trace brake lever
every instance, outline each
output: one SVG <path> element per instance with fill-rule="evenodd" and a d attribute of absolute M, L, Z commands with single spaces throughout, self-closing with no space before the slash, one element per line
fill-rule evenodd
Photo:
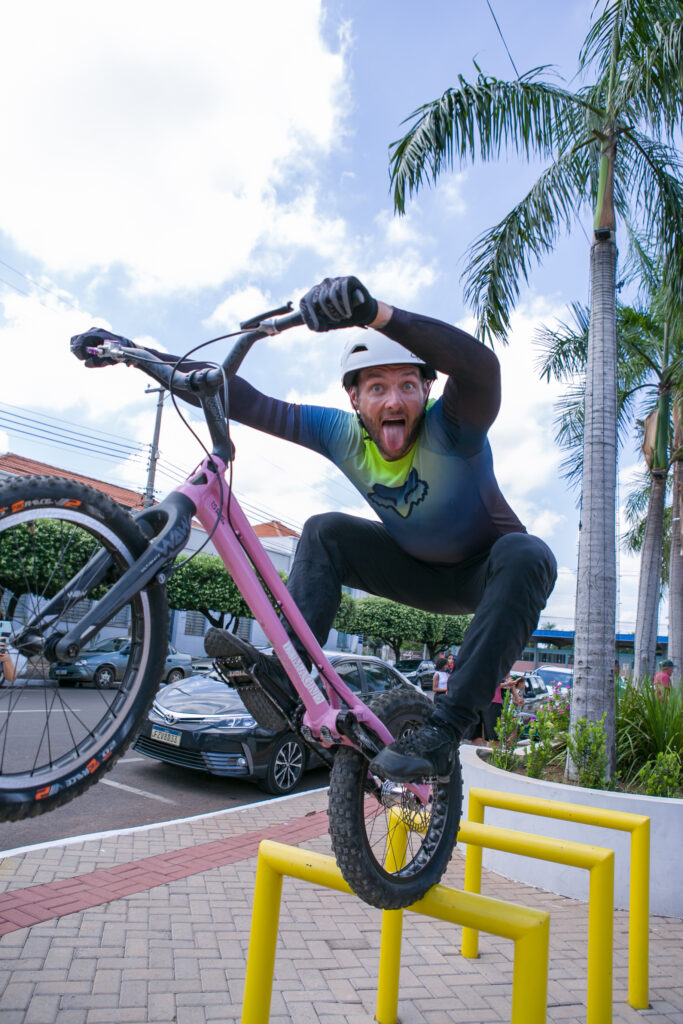
<path fill-rule="evenodd" d="M 124 361 L 127 357 L 125 354 L 129 350 L 114 342 L 104 342 L 97 346 L 86 348 L 86 354 L 103 358 L 108 358 L 118 362 Z"/>
<path fill-rule="evenodd" d="M 293 305 L 290 300 L 286 305 L 267 311 L 240 323 L 240 329 L 245 330 L 250 330 L 259 327 L 263 321 L 271 318 L 285 315 L 293 310 Z"/>

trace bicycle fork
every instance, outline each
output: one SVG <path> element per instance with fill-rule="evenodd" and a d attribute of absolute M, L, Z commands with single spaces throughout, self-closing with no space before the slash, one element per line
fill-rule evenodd
<path fill-rule="evenodd" d="M 54 633 L 45 639 L 45 631 L 65 612 L 105 580 L 114 563 L 113 555 L 105 550 L 98 550 L 77 574 L 27 622 L 14 641 L 21 653 L 27 656 L 42 654 L 51 661 L 74 661 L 83 646 L 140 591 L 152 581 L 162 585 L 165 581 L 164 569 L 186 545 L 195 509 L 190 499 L 175 491 L 156 507 L 143 510 L 134 516 L 137 524 L 150 542 L 143 552 L 129 567 L 103 598 L 96 602 L 88 612 L 65 633 Z"/>

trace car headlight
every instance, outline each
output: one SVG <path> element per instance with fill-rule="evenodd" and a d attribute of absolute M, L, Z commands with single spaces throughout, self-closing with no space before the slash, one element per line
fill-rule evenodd
<path fill-rule="evenodd" d="M 257 724 L 256 720 L 249 713 L 238 713 L 226 718 L 221 719 L 221 727 L 228 730 L 240 731 L 255 728 Z"/>

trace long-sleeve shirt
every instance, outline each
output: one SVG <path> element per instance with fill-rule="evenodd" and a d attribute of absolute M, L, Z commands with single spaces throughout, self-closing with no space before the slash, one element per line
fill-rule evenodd
<path fill-rule="evenodd" d="M 333 462 L 367 500 L 397 544 L 419 560 L 440 564 L 455 564 L 487 551 L 498 538 L 509 532 L 526 532 L 524 527 L 505 500 L 497 484 L 487 434 L 500 406 L 500 369 L 494 353 L 464 331 L 434 319 L 396 309 L 382 332 L 401 344 L 436 369 L 449 375 L 441 398 L 429 402 L 416 440 L 409 452 L 397 461 L 385 461 L 353 412 L 286 402 L 264 395 L 238 376 L 229 387 L 230 415 L 234 420 L 314 450 Z M 169 362 L 175 358 L 156 353 Z"/>

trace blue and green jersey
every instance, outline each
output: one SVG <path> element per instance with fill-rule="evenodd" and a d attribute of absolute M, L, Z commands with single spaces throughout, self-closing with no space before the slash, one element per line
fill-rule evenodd
<path fill-rule="evenodd" d="M 396 310 L 384 332 L 449 376 L 442 398 L 429 402 L 416 443 L 400 461 L 386 461 L 366 434 L 354 413 L 325 407 L 287 403 L 265 396 L 237 377 L 230 385 L 231 416 L 236 420 L 314 450 L 332 461 L 366 499 L 395 541 L 410 554 L 425 562 L 455 564 L 488 550 L 499 537 L 508 532 L 524 532 L 524 528 L 506 502 L 496 482 L 487 431 L 498 410 L 500 390 L 498 360 L 488 349 L 464 332 L 439 321 Z"/>

